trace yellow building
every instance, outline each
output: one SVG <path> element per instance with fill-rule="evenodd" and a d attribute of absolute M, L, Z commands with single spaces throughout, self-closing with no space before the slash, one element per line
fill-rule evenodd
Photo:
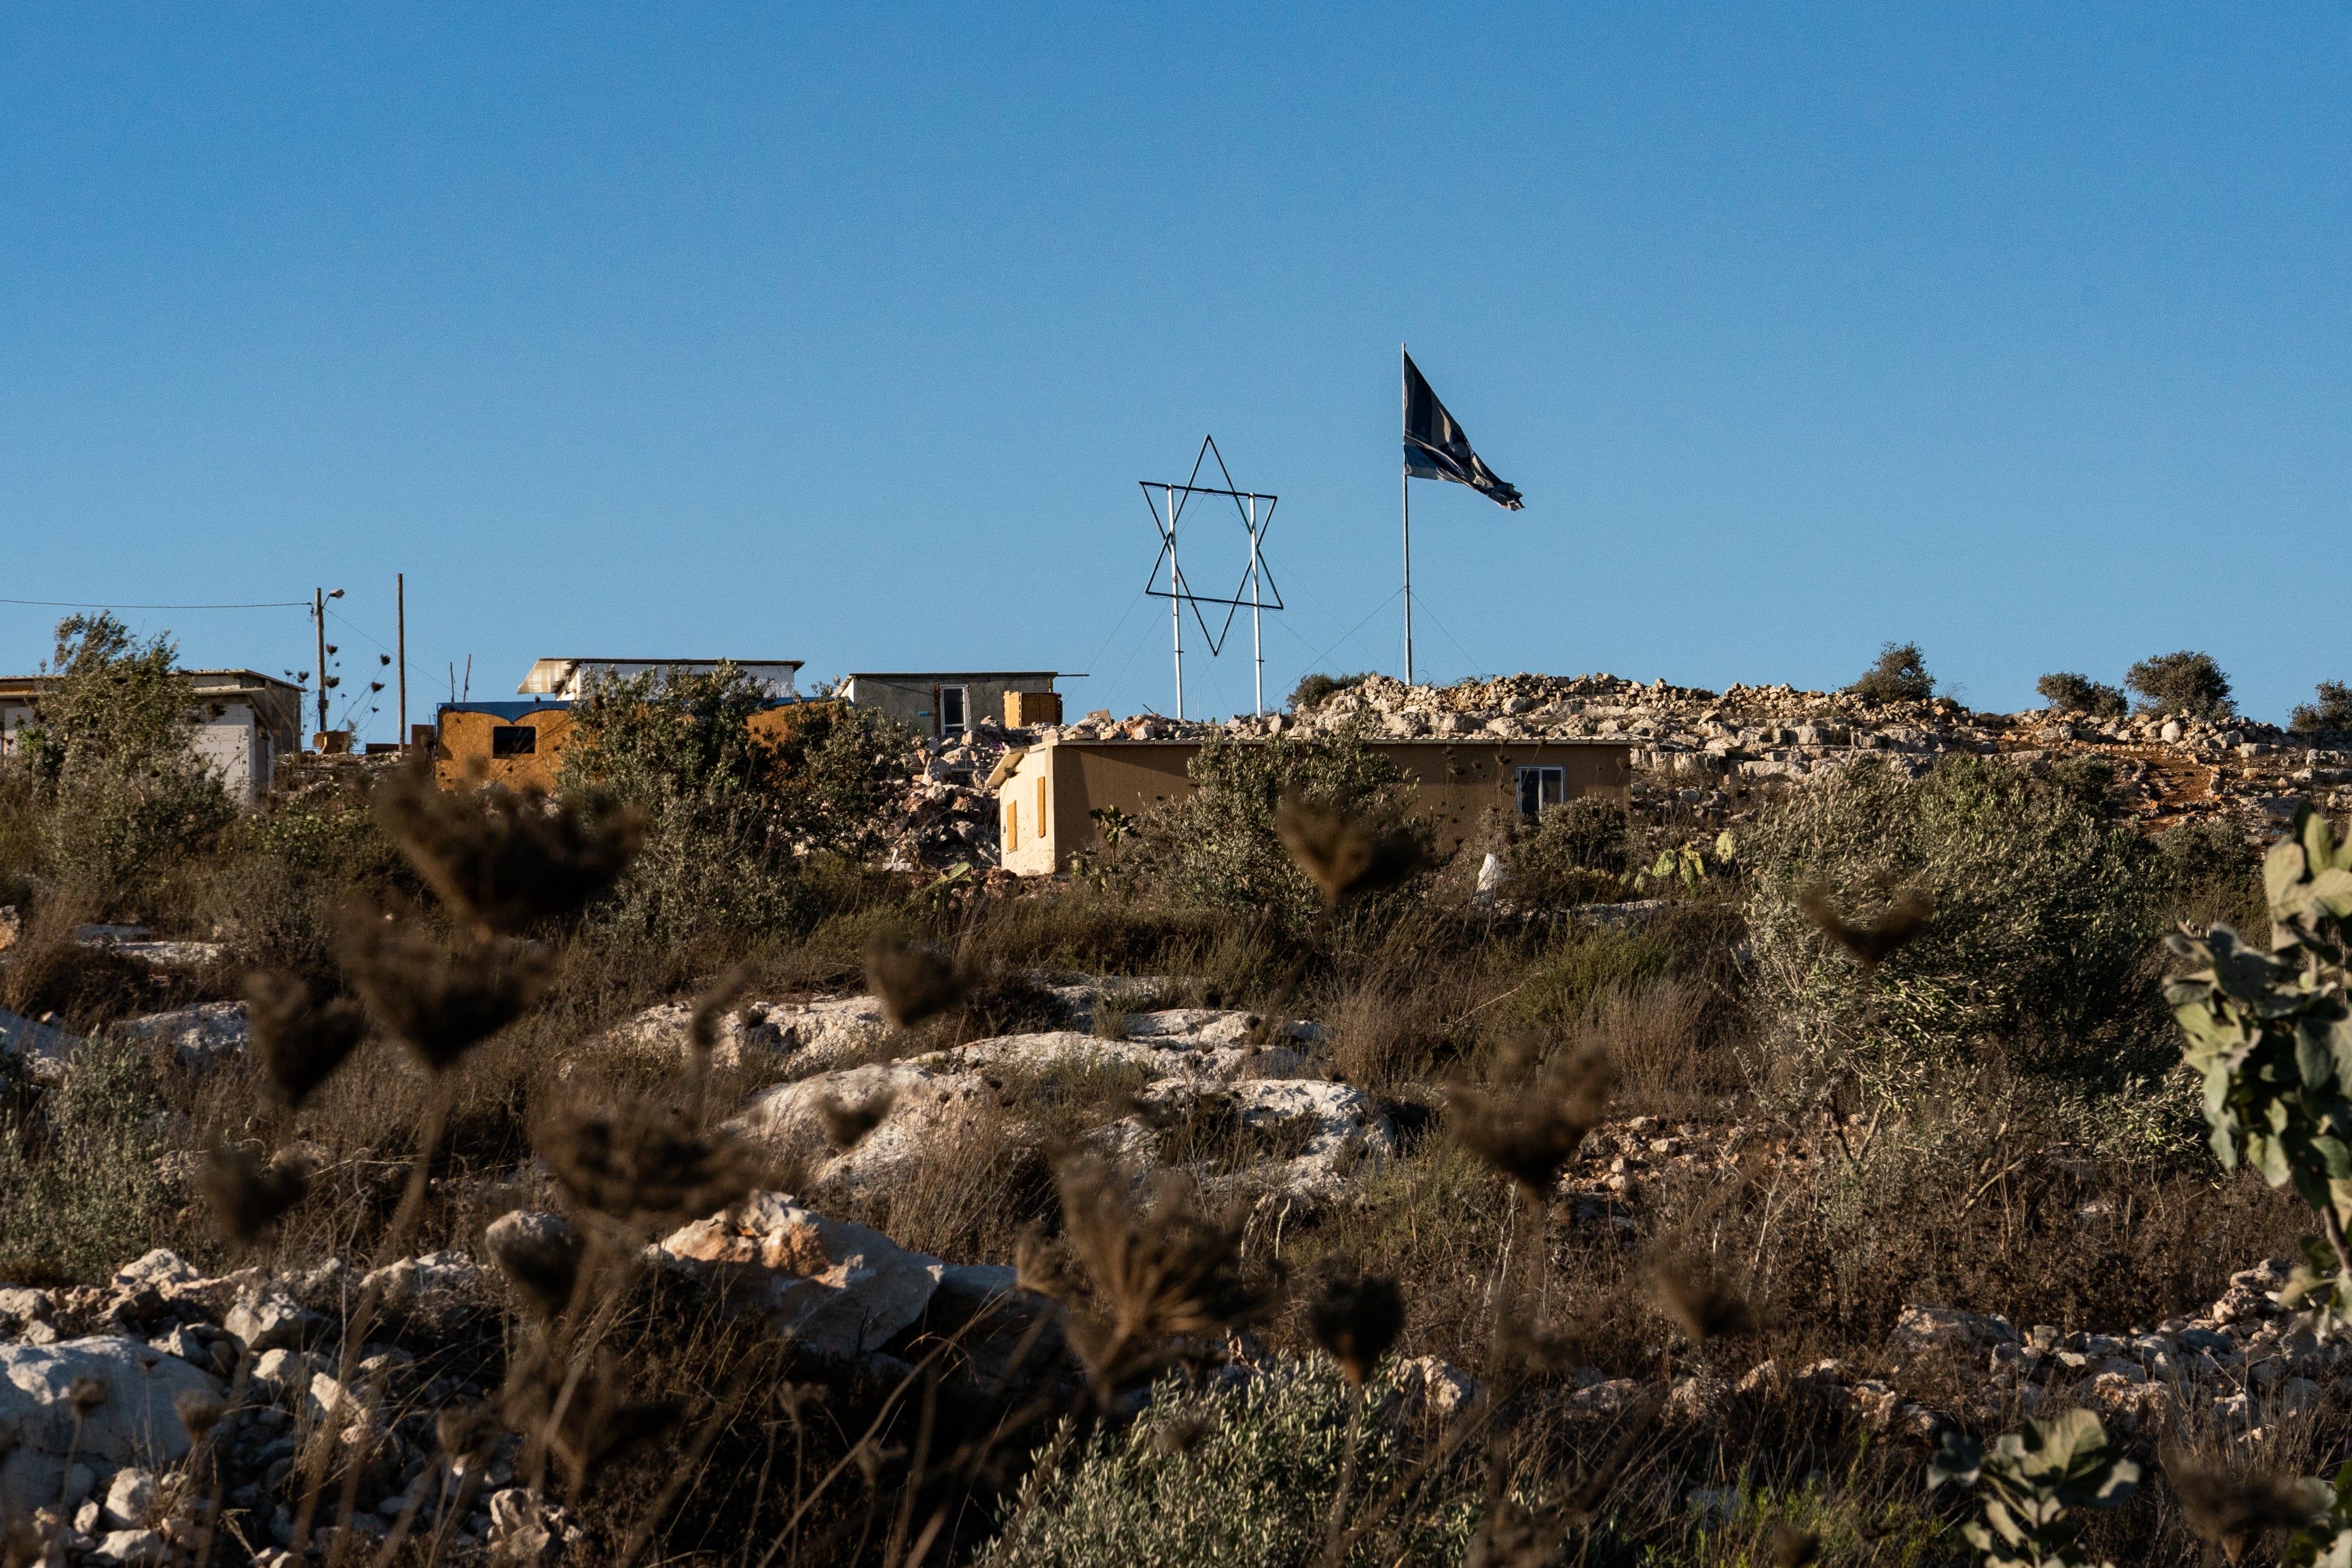
<path fill-rule="evenodd" d="M 1002 865 L 1019 875 L 1050 875 L 1067 870 L 1070 855 L 1097 847 L 1101 836 L 1093 812 L 1112 807 L 1130 816 L 1192 792 L 1188 766 L 1202 747 L 1199 742 L 1133 740 L 1068 741 L 1056 738 L 1007 753 L 990 778 L 999 798 Z M 1608 740 L 1447 738 L 1369 741 L 1368 749 L 1397 763 L 1415 789 L 1415 808 L 1436 830 L 1439 853 L 1449 856 L 1474 836 L 1486 810 L 1502 806 L 1532 817 L 1543 806 L 1591 794 L 1628 800 L 1632 745 Z"/>

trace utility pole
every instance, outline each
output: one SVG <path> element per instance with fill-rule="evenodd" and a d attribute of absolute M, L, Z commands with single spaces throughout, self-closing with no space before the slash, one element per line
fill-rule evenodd
<path fill-rule="evenodd" d="M 398 668 L 399 755 L 405 758 L 408 754 L 410 735 L 408 725 L 404 629 L 404 573 L 396 573 L 396 654 Z"/>
<path fill-rule="evenodd" d="M 314 619 L 317 633 L 317 664 L 316 667 L 319 745 L 322 752 L 326 745 L 325 735 L 329 727 L 326 646 L 324 637 L 324 613 L 325 591 L 320 588 L 314 590 Z"/>

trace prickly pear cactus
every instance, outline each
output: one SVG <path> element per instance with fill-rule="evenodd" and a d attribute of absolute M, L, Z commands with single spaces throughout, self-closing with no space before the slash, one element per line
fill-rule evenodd
<path fill-rule="evenodd" d="M 2295 818 L 2293 833 L 2272 848 L 2263 873 L 2273 930 L 2268 951 L 2253 947 L 2225 925 L 2169 938 L 2172 950 L 2201 966 L 2171 982 L 2166 996 L 2186 1037 L 2183 1058 L 2201 1077 L 2212 1149 L 2226 1168 L 2243 1160 L 2274 1186 L 2292 1185 L 2318 1217 L 2325 1237 L 2305 1242 L 2305 1261 L 2280 1299 L 2290 1305 L 2307 1305 L 2326 1327 L 2352 1309 L 2352 1252 L 2345 1235 L 2352 1218 L 2352 1003 L 2347 1003 L 2345 940 L 2352 908 L 2352 838 L 2339 844 L 2330 824 L 2305 803 Z"/>

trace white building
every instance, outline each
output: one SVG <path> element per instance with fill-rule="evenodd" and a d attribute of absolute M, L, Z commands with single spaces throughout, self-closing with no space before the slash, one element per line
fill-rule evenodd
<path fill-rule="evenodd" d="M 300 686 L 249 670 L 195 670 L 176 672 L 194 685 L 197 702 L 190 748 L 215 769 L 233 797 L 250 804 L 269 789 L 278 758 L 300 750 Z M 15 759 L 21 730 L 37 727 L 37 696 L 48 676 L 0 677 L 0 768 Z"/>
<path fill-rule="evenodd" d="M 798 696 L 794 681 L 804 661 L 618 658 L 575 657 L 538 659 L 517 690 L 523 695 L 574 700 L 583 695 L 590 681 L 598 677 L 632 677 L 669 668 L 695 674 L 709 674 L 726 662 L 757 679 L 771 700 L 792 701 Z"/>

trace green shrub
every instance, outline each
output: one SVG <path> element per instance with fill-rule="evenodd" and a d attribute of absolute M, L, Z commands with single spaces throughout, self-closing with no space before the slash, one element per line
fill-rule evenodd
<path fill-rule="evenodd" d="M 770 934 L 805 925 L 814 905 L 803 872 L 804 856 L 866 853 L 876 847 L 882 808 L 907 781 L 908 733 L 880 715 L 845 703 L 810 704 L 792 711 L 779 738 L 755 732 L 750 720 L 772 706 L 759 681 L 730 664 L 705 674 L 675 668 L 596 681 L 572 709 L 574 724 L 559 781 L 563 789 L 604 792 L 643 807 L 647 823 L 641 853 L 595 917 L 613 936 L 661 942 Z"/>
<path fill-rule="evenodd" d="M 1664 974 L 1675 956 L 1666 943 L 1654 936 L 1610 929 L 1575 929 L 1564 936 L 1532 966 L 1509 1008 L 1513 1020 L 1527 1025 L 1555 1026 L 1572 1023 L 1582 1017 L 1597 994 L 1611 986 L 1634 989 Z"/>
<path fill-rule="evenodd" d="M 102 1278 L 125 1260 L 158 1244 L 187 1245 L 171 1231 L 172 1220 L 185 1201 L 177 1183 L 163 1173 L 170 1147 L 163 1130 L 163 1106 L 146 1046 L 101 1039 L 78 1049 L 58 1084 L 37 1094 L 12 1094 L 16 1109 L 0 1109 L 0 1278 L 86 1282 Z"/>
<path fill-rule="evenodd" d="M 2074 800 L 2101 818 L 2112 817 L 2121 809 L 2121 800 L 2116 787 L 2116 768 L 2108 758 L 2094 755 L 2064 756 L 2050 764 L 2045 773 L 2046 783 L 2053 791 Z"/>
<path fill-rule="evenodd" d="M 2236 713 L 2229 681 L 2213 659 L 2204 653 L 2182 651 L 2141 660 L 2126 672 L 2126 685 L 2142 697 L 2142 713 L 2215 719 L 2229 718 Z"/>
<path fill-rule="evenodd" d="M 1348 1412 L 1348 1393 L 1335 1368 L 1319 1359 L 1251 1380 L 1236 1391 L 1184 1391 L 1172 1380 L 1157 1386 L 1150 1407 L 1126 1429 L 1097 1437 L 1074 1457 L 1034 1470 L 1009 1512 L 1010 1526 L 993 1547 L 974 1556 L 1006 1568 L 1099 1568 L 1103 1564 L 1216 1564 L 1223 1568 L 1286 1568 L 1318 1561 L 1339 1476 Z M 1480 1510 L 1479 1470 L 1466 1445 L 1430 1482 L 1416 1505 L 1394 1509 L 1387 1526 L 1369 1531 L 1345 1561 L 1358 1564 L 1459 1563 L 1474 1535 Z M 1395 1397 L 1373 1395 L 1363 1420 L 1352 1503 L 1385 1498 L 1405 1477 L 1413 1457 L 1400 1423 L 1390 1416 Z"/>
<path fill-rule="evenodd" d="M 2352 687 L 2342 682 L 2322 681 L 2315 687 L 2316 703 L 2298 706 L 2292 712 L 2290 723 L 2294 731 L 2304 733 L 2352 731 Z"/>
<path fill-rule="evenodd" d="M 1885 643 L 1874 665 L 1848 689 L 1871 702 L 1924 701 L 1933 696 L 1935 680 L 1925 665 L 1922 653 L 1916 643 Z"/>
<path fill-rule="evenodd" d="M 1410 789 L 1398 765 L 1370 750 L 1352 730 L 1308 737 L 1280 736 L 1264 744 L 1212 739 L 1195 757 L 1188 769 L 1195 789 L 1188 796 L 1144 813 L 1113 857 L 1119 874 L 1143 884 L 1179 908 L 1223 910 L 1265 919 L 1280 931 L 1304 932 L 1323 907 L 1313 885 L 1294 865 L 1276 831 L 1276 813 L 1284 797 L 1294 794 L 1307 808 L 1360 816 L 1385 829 L 1404 823 Z M 1426 840 L 1426 830 L 1414 823 L 1407 829 Z"/>
<path fill-rule="evenodd" d="M 1510 896 L 1524 902 L 1551 905 L 1590 901 L 1597 881 L 1622 876 L 1627 867 L 1630 821 L 1625 807 L 1611 798 L 1586 797 L 1544 808 L 1534 828 L 1510 844 L 1504 856 L 1511 879 Z"/>
<path fill-rule="evenodd" d="M 1304 675 L 1294 688 L 1288 699 L 1289 709 L 1295 714 L 1307 714 L 1340 691 L 1358 686 L 1368 677 L 1364 674 L 1335 676 L 1317 673 Z"/>
<path fill-rule="evenodd" d="M 2037 691 L 2054 711 L 2082 714 L 2096 717 L 2120 717 L 2127 712 L 2128 705 L 2124 693 L 2118 688 L 2098 683 L 2080 674 L 2060 672 L 2043 675 L 2037 683 Z"/>
<path fill-rule="evenodd" d="M 174 670 L 175 647 L 163 633 L 139 643 L 110 613 L 68 617 L 58 626 L 52 672 L 36 697 L 37 726 L 19 732 L 16 741 L 36 792 L 23 803 L 38 813 L 38 858 L 46 873 L 91 914 L 137 915 L 164 873 L 207 845 L 236 816 L 216 772 L 191 752 L 194 688 Z"/>
<path fill-rule="evenodd" d="M 1871 760 L 1783 801 L 1741 843 L 1750 879 L 1747 913 L 1760 993 L 1795 1044 L 1828 1063 L 1943 1059 L 1991 1047 L 2091 1051 L 2099 1031 L 2147 1015 L 2153 1000 L 2137 976 L 2158 934 L 2154 850 L 2127 827 L 2111 825 L 2070 793 L 2036 787 L 2019 768 L 1996 758 L 1955 755 L 1916 782 Z M 1799 907 L 1807 887 L 1828 886 L 1849 919 L 1869 922 L 1902 888 L 1925 892 L 1935 906 L 1925 930 L 1868 977 Z"/>

